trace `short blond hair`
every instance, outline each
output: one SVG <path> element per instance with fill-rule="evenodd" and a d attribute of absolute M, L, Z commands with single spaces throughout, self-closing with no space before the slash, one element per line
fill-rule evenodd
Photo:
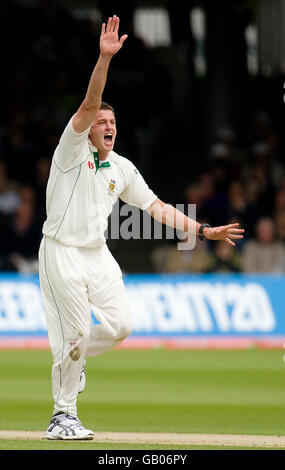
<path fill-rule="evenodd" d="M 104 102 L 102 101 L 100 106 L 100 110 L 110 110 L 114 115 L 115 117 L 115 111 L 113 107 L 106 102 Z"/>

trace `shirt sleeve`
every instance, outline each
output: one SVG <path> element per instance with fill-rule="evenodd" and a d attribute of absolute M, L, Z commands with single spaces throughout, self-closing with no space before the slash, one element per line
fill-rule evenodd
<path fill-rule="evenodd" d="M 55 151 L 54 158 L 56 164 L 59 169 L 64 172 L 68 171 L 73 168 L 80 165 L 86 158 L 89 151 L 88 142 L 88 137 L 89 131 L 91 126 L 83 132 L 79 133 L 75 132 L 72 123 L 73 115 L 65 128 L 58 145 Z"/>
<path fill-rule="evenodd" d="M 129 161 L 129 167 L 127 171 L 127 184 L 124 190 L 120 195 L 120 199 L 128 204 L 133 205 L 143 210 L 147 209 L 157 198 L 157 197 L 147 184 L 140 173 L 134 165 Z"/>

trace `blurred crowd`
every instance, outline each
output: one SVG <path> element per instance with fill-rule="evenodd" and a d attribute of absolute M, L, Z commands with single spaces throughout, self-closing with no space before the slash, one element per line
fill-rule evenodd
<path fill-rule="evenodd" d="M 66 10 L 53 5 L 53 1 L 41 1 L 29 5 L 14 1 L 1 1 L 0 6 L 0 22 L 1 34 L 0 49 L 3 72 L 0 77 L 1 89 L 5 90 L 1 102 L 0 129 L 0 271 L 37 272 L 37 257 L 45 216 L 45 192 L 53 153 L 64 127 L 79 105 L 85 91 L 98 51 L 98 29 L 87 19 L 78 20 Z M 196 250 L 177 250 L 174 243 L 163 243 L 151 253 L 151 264 L 153 272 L 285 272 L 285 177 L 281 155 L 280 138 L 269 115 L 262 113 L 257 116 L 249 132 L 248 146 L 239 147 L 235 130 L 228 127 L 219 130 L 200 173 L 185 189 L 185 204 L 196 204 L 197 220 L 215 226 L 238 221 L 246 231 L 245 239 L 234 249 L 224 243 L 197 242 Z M 162 119 L 171 104 L 171 96 L 167 104 L 164 96 L 170 86 L 166 72 L 161 82 L 161 64 L 155 63 L 142 42 L 133 35 L 130 25 L 123 30 L 129 32 L 128 47 L 114 64 L 107 87 L 109 100 L 119 112 L 118 145 L 122 154 L 137 156 L 133 160 L 141 170 L 151 142 L 157 150 L 157 108 Z M 132 111 L 134 101 L 139 111 L 134 124 Z M 120 96 L 124 96 L 124 113 L 120 114 Z M 144 97 L 148 89 L 148 102 Z M 151 108 L 149 102 L 156 103 Z"/>
<path fill-rule="evenodd" d="M 10 0 L 1 0 L 0 5 L 0 38 L 1 70 L 0 81 L 2 93 L 1 100 L 0 129 L 0 225 L 1 233 L 0 256 L 0 270 L 29 272 L 37 269 L 37 253 L 42 234 L 42 226 L 46 216 L 45 203 L 45 193 L 52 156 L 64 127 L 78 108 L 84 96 L 91 74 L 99 53 L 99 36 L 101 28 L 101 18 L 92 18 L 87 15 L 82 16 L 52 0 L 40 0 L 33 2 Z M 141 41 L 133 34 L 131 26 L 127 23 L 123 27 L 124 32 L 128 31 L 128 47 L 120 57 L 120 61 L 114 61 L 106 89 L 108 98 L 120 116 L 121 95 L 124 95 L 124 115 L 120 117 L 120 130 L 117 142 L 123 154 L 125 150 L 141 159 L 140 149 L 145 130 L 142 125 L 146 122 L 146 106 L 144 95 L 148 79 L 146 64 L 148 60 L 147 49 Z M 134 128 L 130 111 L 135 100 L 140 111 Z M 154 86 L 150 90 L 155 93 L 155 79 Z M 156 93 L 159 100 L 160 93 Z"/>
<path fill-rule="evenodd" d="M 239 148 L 234 130 L 229 127 L 220 128 L 211 148 L 203 170 L 197 179 L 185 188 L 185 204 L 195 204 L 197 221 L 209 223 L 212 227 L 229 223 L 238 223 L 246 230 L 243 241 L 237 241 L 235 249 L 224 242 L 200 242 L 198 239 L 195 250 L 178 250 L 176 245 L 167 244 L 155 250 L 151 255 L 155 271 L 162 272 L 185 273 L 237 272 L 252 273 L 285 273 L 285 176 L 280 138 L 268 114 L 261 112 L 256 115 L 252 127 L 249 131 L 249 144 L 244 148 Z"/>

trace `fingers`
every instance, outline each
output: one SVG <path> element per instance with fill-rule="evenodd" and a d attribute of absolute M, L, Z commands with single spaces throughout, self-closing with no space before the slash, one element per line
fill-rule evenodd
<path fill-rule="evenodd" d="M 229 246 L 234 247 L 237 245 L 231 240 L 236 239 L 243 239 L 244 235 L 243 236 L 244 230 L 245 229 L 236 228 L 239 227 L 239 223 L 233 223 L 235 224 L 231 224 L 224 226 L 213 228 L 212 228 L 210 233 L 208 234 L 207 232 L 207 238 L 214 240 L 224 240 Z"/>
<path fill-rule="evenodd" d="M 233 242 L 228 238 L 226 238 L 225 241 L 229 246 L 235 247 L 237 245 Z"/>
<path fill-rule="evenodd" d="M 233 228 L 228 230 L 230 234 L 231 233 L 244 233 L 244 229 L 237 229 Z"/>
<path fill-rule="evenodd" d="M 113 16 L 108 18 L 107 27 L 104 22 L 102 25 L 101 34 L 110 33 L 114 33 L 118 35 L 119 27 L 120 20 L 118 16 L 114 15 Z M 125 40 L 126 40 L 128 36 L 129 35 L 125 34 L 119 40 L 122 46 Z"/>
<path fill-rule="evenodd" d="M 226 225 L 226 227 L 227 229 L 237 227 L 239 226 L 239 223 L 233 223 L 235 224 L 230 224 Z"/>
<path fill-rule="evenodd" d="M 243 237 L 243 235 L 239 235 L 228 233 L 228 237 L 232 239 L 242 239 Z"/>
<path fill-rule="evenodd" d="M 113 18 L 111 17 L 109 17 L 107 24 L 106 31 L 107 33 L 111 31 L 112 30 L 112 26 Z"/>
<path fill-rule="evenodd" d="M 242 239 L 243 237 L 244 229 L 230 228 L 228 227 L 234 227 L 240 224 L 231 224 L 227 226 L 227 230 L 226 232 L 227 236 L 226 240 L 233 239 Z"/>
<path fill-rule="evenodd" d="M 128 35 L 127 34 L 123 35 L 120 39 L 120 42 L 122 46 L 124 42 L 127 38 L 128 36 Z"/>
<path fill-rule="evenodd" d="M 118 17 L 115 15 L 112 16 L 114 17 L 109 17 L 108 20 L 107 25 L 106 32 L 113 32 L 118 33 L 119 25 L 119 17 Z"/>
<path fill-rule="evenodd" d="M 115 17 L 115 21 L 112 22 L 114 23 L 114 32 L 118 34 L 119 26 L 120 18 L 115 15 L 114 14 L 113 20 L 114 20 Z"/>

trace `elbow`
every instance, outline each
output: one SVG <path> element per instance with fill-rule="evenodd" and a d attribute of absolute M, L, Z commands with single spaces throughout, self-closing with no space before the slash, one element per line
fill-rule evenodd
<path fill-rule="evenodd" d="M 167 213 L 166 215 L 167 209 L 167 204 L 157 198 L 146 211 L 155 219 L 160 222 L 164 224 L 166 223 Z"/>
<path fill-rule="evenodd" d="M 164 208 L 166 204 L 158 198 L 151 204 L 151 205 L 149 209 L 151 210 L 155 208 Z"/>
<path fill-rule="evenodd" d="M 85 98 L 82 103 L 82 110 L 86 112 L 91 113 L 97 112 L 100 108 L 101 104 L 101 100 L 92 100 Z"/>
<path fill-rule="evenodd" d="M 154 217 L 154 214 L 162 209 L 164 204 L 162 201 L 157 198 L 146 210 L 150 215 Z"/>

